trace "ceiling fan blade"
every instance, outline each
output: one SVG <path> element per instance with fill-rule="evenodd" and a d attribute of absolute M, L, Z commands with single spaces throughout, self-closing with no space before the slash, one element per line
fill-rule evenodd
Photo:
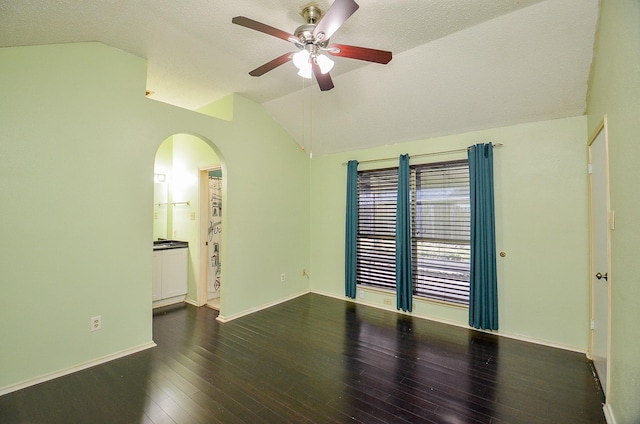
<path fill-rule="evenodd" d="M 291 60 L 294 53 L 290 52 L 283 55 L 272 60 L 253 70 L 249 72 L 249 75 L 256 77 L 260 76 Z"/>
<path fill-rule="evenodd" d="M 313 34 L 315 41 L 320 41 L 329 39 L 335 32 L 360 6 L 353 0 L 335 0 L 315 28 Z M 318 38 L 320 33 L 324 34 L 322 38 Z"/>
<path fill-rule="evenodd" d="M 252 29 L 290 42 L 295 42 L 296 38 L 294 35 L 270 26 L 251 19 L 243 16 L 238 16 L 233 18 L 232 19 L 232 23 Z"/>
<path fill-rule="evenodd" d="M 333 89 L 334 85 L 330 76 L 328 72 L 323 75 L 318 64 L 313 59 L 311 62 L 313 72 L 319 87 L 321 91 L 327 91 Z"/>
<path fill-rule="evenodd" d="M 328 53 L 334 56 L 337 56 L 384 64 L 387 64 L 392 58 L 392 52 L 380 50 L 361 47 L 339 44 L 332 44 L 326 49 Z"/>

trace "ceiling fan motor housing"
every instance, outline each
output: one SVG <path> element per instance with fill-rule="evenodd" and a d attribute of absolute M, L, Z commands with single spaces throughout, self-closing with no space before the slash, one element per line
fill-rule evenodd
<path fill-rule="evenodd" d="M 299 27 L 295 30 L 294 34 L 299 40 L 301 44 L 306 46 L 314 44 L 321 48 L 325 48 L 329 43 L 329 39 L 326 39 L 318 41 L 314 38 L 313 32 L 316 26 L 315 24 L 306 24 Z"/>

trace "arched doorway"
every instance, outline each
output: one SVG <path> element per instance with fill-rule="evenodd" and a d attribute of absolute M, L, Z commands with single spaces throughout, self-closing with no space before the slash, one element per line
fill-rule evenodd
<path fill-rule="evenodd" d="M 198 306 L 206 304 L 212 293 L 219 298 L 222 291 L 221 282 L 221 255 L 224 245 L 219 237 L 214 248 L 209 252 L 211 246 L 210 231 L 220 233 L 222 229 L 222 202 L 224 187 L 222 182 L 223 164 L 220 156 L 214 144 L 202 137 L 182 133 L 173 135 L 164 140 L 157 150 L 154 165 L 154 194 L 153 217 L 154 259 L 154 277 L 156 273 L 156 250 L 163 240 L 171 240 L 188 243 L 186 286 L 185 294 L 160 301 L 157 299 L 159 291 L 154 283 L 154 307 L 185 301 Z M 216 200 L 212 204 L 209 185 L 210 174 L 218 179 L 215 184 L 220 192 L 215 196 Z M 207 276 L 208 272 L 218 273 L 213 280 Z M 213 214 L 220 220 L 213 223 L 210 219 Z M 215 307 L 220 308 L 220 300 L 216 300 Z"/>

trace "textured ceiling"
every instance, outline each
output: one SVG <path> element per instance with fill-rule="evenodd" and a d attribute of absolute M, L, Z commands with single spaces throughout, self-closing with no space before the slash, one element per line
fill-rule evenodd
<path fill-rule="evenodd" d="M 336 88 L 321 93 L 315 85 L 304 88 L 292 64 L 286 64 L 256 79 L 247 72 L 292 49 L 291 43 L 230 23 L 233 16 L 243 15 L 289 32 L 305 22 L 298 12 L 309 2 L 289 0 L 250 1 L 174 0 L 1 0 L 0 5 L 0 43 L 1 47 L 88 41 L 99 41 L 148 59 L 148 89 L 154 91 L 154 99 L 194 110 L 234 91 L 263 105 L 297 142 L 322 154 L 537 120 L 584 114 L 599 0 L 364 0 L 357 0 L 361 8 L 332 36 L 332 42 L 389 50 L 395 55 L 388 65 L 372 64 L 338 57 L 332 75 Z M 332 1 L 320 0 L 315 2 L 325 11 Z"/>

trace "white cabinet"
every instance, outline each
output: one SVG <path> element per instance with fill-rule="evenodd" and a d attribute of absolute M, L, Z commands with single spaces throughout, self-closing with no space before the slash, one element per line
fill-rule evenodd
<path fill-rule="evenodd" d="M 188 248 L 154 250 L 153 256 L 152 300 L 155 302 L 153 306 L 163 306 L 168 304 L 182 301 L 187 292 L 188 258 Z"/>
<path fill-rule="evenodd" d="M 153 250 L 153 263 L 152 286 L 152 300 L 155 301 L 162 299 L 162 265 L 163 251 L 157 251 Z"/>

